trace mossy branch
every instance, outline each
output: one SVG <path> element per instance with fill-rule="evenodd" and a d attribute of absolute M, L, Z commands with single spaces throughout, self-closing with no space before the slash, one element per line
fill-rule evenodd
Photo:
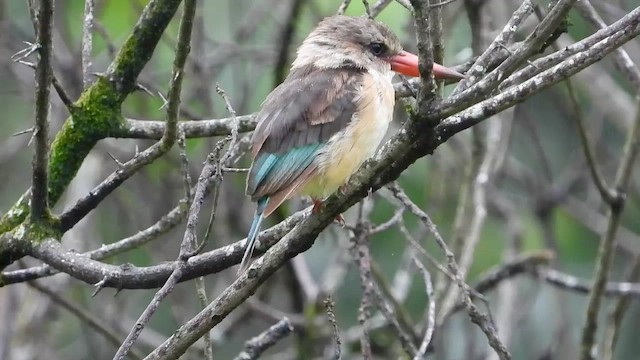
<path fill-rule="evenodd" d="M 71 114 L 56 137 L 51 147 L 48 170 L 49 174 L 48 185 L 49 202 L 52 206 L 57 202 L 79 169 L 84 159 L 99 140 L 118 132 L 124 121 L 121 115 L 121 104 L 135 88 L 137 77 L 151 57 L 164 31 L 173 17 L 181 1 L 177 0 L 153 0 L 148 3 L 133 30 L 104 74 L 90 87 L 85 91 L 75 103 Z M 18 201 L 0 220 L 0 234 L 10 231 L 24 221 L 29 213 L 30 189 Z M 11 259 L 4 244 L 0 243 L 0 269 L 16 259 Z"/>

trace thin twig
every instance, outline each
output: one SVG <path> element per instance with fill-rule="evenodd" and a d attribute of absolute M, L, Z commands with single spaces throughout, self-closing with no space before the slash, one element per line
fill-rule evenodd
<path fill-rule="evenodd" d="M 90 328 L 100 335 L 108 342 L 117 347 L 120 343 L 120 338 L 122 335 L 115 329 L 108 328 L 104 319 L 98 319 L 88 311 L 79 307 L 59 294 L 33 280 L 27 283 L 31 287 L 44 294 L 48 297 L 55 303 L 67 310 Z M 132 349 L 128 356 L 133 359 L 141 359 L 145 356 L 137 349 Z"/>
<path fill-rule="evenodd" d="M 185 255 L 195 247 L 195 227 L 199 213 L 199 208 L 205 193 L 204 181 L 199 181 L 194 202 L 190 208 L 189 219 L 183 240 L 180 249 L 179 259 L 172 274 L 164 285 L 154 296 L 152 300 L 142 313 L 114 356 L 114 360 L 123 360 L 148 322 L 159 306 L 161 301 L 170 293 L 181 276 L 188 259 Z M 185 0 L 183 15 L 180 22 L 178 38 L 175 51 L 174 68 L 170 83 L 169 94 L 169 104 L 167 108 L 167 123 L 163 137 L 160 141 L 160 149 L 167 151 L 175 141 L 177 137 L 177 122 L 184 65 L 190 49 L 192 27 L 196 9 L 196 0 Z M 206 164 L 203 172 L 207 169 Z"/>
<path fill-rule="evenodd" d="M 188 18 L 183 15 L 181 20 L 178 41 L 176 45 L 172 76 L 170 81 L 164 130 L 160 140 L 144 151 L 135 155 L 132 159 L 124 163 L 122 167 L 112 174 L 84 197 L 79 200 L 69 209 L 60 216 L 60 231 L 65 232 L 74 226 L 77 222 L 83 218 L 113 191 L 125 181 L 143 167 L 149 164 L 169 151 L 176 141 L 180 106 L 180 96 L 184 74 L 184 65 L 190 51 L 191 31 L 194 16 Z M 185 7 L 185 14 L 188 14 L 187 9 L 191 11 L 191 7 Z"/>
<path fill-rule="evenodd" d="M 551 285 L 564 290 L 586 294 L 592 292 L 593 287 L 588 280 L 584 280 L 569 274 L 564 273 L 554 269 L 545 268 L 531 270 L 532 274 L 542 279 Z M 614 297 L 633 298 L 640 299 L 640 284 L 627 282 L 607 282 L 605 286 L 603 294 L 609 297 Z"/>
<path fill-rule="evenodd" d="M 373 18 L 377 17 L 393 0 L 378 0 L 371 8 L 370 13 Z"/>
<path fill-rule="evenodd" d="M 373 19 L 373 15 L 371 11 L 370 4 L 369 6 L 368 0 L 362 0 L 366 15 L 371 19 Z"/>
<path fill-rule="evenodd" d="M 607 229 L 601 240 L 598 253 L 593 286 L 591 290 L 588 302 L 586 319 L 582 334 L 581 351 L 581 360 L 588 360 L 596 358 L 595 347 L 595 336 L 597 328 L 597 320 L 608 277 L 610 266 L 613 260 L 616 233 L 620 225 L 621 217 L 625 204 L 627 187 L 640 146 L 640 94 L 637 98 L 637 112 L 631 129 L 626 140 L 614 183 L 617 201 L 611 202 L 608 216 L 609 220 Z"/>
<path fill-rule="evenodd" d="M 224 100 L 226 109 L 230 112 L 233 123 L 231 131 L 231 136 L 227 139 L 222 140 L 225 142 L 230 141 L 230 143 L 226 152 L 219 162 L 216 167 L 216 171 L 214 175 L 217 179 L 218 184 L 222 182 L 223 173 L 223 169 L 227 164 L 233 155 L 235 146 L 238 140 L 238 122 L 236 117 L 236 113 L 227 95 L 217 83 L 216 85 L 216 91 Z M 220 192 L 220 186 L 216 186 L 213 190 L 213 203 L 205 234 L 201 243 L 194 251 L 198 254 L 208 242 L 211 233 L 212 225 L 215 219 Z"/>
<path fill-rule="evenodd" d="M 474 291 L 481 294 L 484 294 L 494 289 L 501 283 L 518 275 L 528 273 L 539 274 L 543 270 L 537 271 L 544 265 L 548 265 L 553 257 L 553 253 L 546 251 L 530 253 L 521 254 L 510 261 L 506 262 L 488 270 L 479 276 L 479 280 L 473 286 Z M 464 309 L 464 304 L 458 300 L 458 303 L 445 314 L 442 317 L 444 322 L 452 315 L 458 311 Z"/>
<path fill-rule="evenodd" d="M 181 162 L 181 170 L 183 177 L 183 182 L 185 193 L 185 198 L 187 207 L 190 207 L 192 199 L 191 188 L 191 177 L 189 171 L 189 163 L 188 158 L 186 152 L 186 142 L 184 132 L 180 129 L 178 132 L 178 143 L 179 151 Z"/>
<path fill-rule="evenodd" d="M 476 82 L 463 91 L 451 96 L 444 100 L 428 113 L 428 118 L 435 117 L 441 110 L 446 114 L 454 113 L 459 110 L 469 106 L 476 102 L 482 97 L 494 90 L 500 84 L 523 63 L 531 56 L 540 51 L 549 37 L 563 20 L 573 4 L 577 0 L 561 0 L 547 15 L 538 25 L 530 35 L 517 47 L 513 51 L 503 62 L 481 80 Z"/>
<path fill-rule="evenodd" d="M 361 349 L 362 355 L 365 360 L 369 360 L 373 359 L 370 341 L 369 327 L 368 323 L 371 317 L 371 299 L 373 295 L 373 282 L 371 272 L 371 258 L 369 249 L 368 228 L 364 221 L 364 211 L 366 200 L 364 200 L 360 203 L 358 221 L 354 235 L 352 238 L 353 242 L 351 250 L 360 271 L 360 277 L 363 290 L 361 301 L 358 313 L 358 321 L 362 329 L 361 342 Z"/>
<path fill-rule="evenodd" d="M 347 9 L 351 2 L 351 0 L 342 0 L 337 12 L 337 15 L 343 15 Z"/>
<path fill-rule="evenodd" d="M 35 152 L 33 160 L 31 211 L 31 219 L 37 222 L 45 220 L 49 214 L 48 187 L 49 129 L 50 89 L 52 70 L 51 66 L 52 56 L 52 37 L 54 4 L 52 0 L 40 0 L 37 23 L 37 43 L 39 55 L 35 73 L 36 87 L 35 94 L 36 100 L 35 125 L 34 129 L 35 143 Z"/>
<path fill-rule="evenodd" d="M 189 172 L 189 165 L 185 147 L 185 139 L 183 131 L 179 130 L 178 133 L 178 146 L 180 150 L 180 154 L 185 192 L 186 207 L 191 207 L 191 178 Z M 203 276 L 195 279 L 196 293 L 201 307 L 205 308 L 208 304 L 206 289 Z M 207 332 L 203 337 L 204 345 L 204 360 L 213 360 L 213 350 L 211 338 L 211 333 Z"/>
<path fill-rule="evenodd" d="M 602 349 L 602 360 L 612 360 L 615 348 L 616 347 L 624 316 L 631 302 L 631 297 L 621 297 L 614 305 L 608 316 L 609 323 L 604 335 L 604 343 Z M 640 256 L 636 256 L 629 268 L 628 275 L 625 277 L 628 282 L 633 282 L 637 283 L 640 279 Z"/>
<path fill-rule="evenodd" d="M 417 108 L 419 113 L 426 113 L 429 106 L 435 95 L 434 79 L 432 71 L 433 63 L 433 46 L 429 31 L 429 18 L 430 10 L 428 6 L 428 0 L 410 0 L 415 13 L 414 20 L 416 28 L 417 41 L 417 45 L 419 56 L 419 67 L 421 88 L 417 100 Z M 430 123 L 429 125 L 435 125 Z"/>
<path fill-rule="evenodd" d="M 412 213 L 418 217 L 434 236 L 438 245 L 444 252 L 449 270 L 453 275 L 456 283 L 462 291 L 462 299 L 471 321 L 477 325 L 484 332 L 491 347 L 493 348 L 500 359 L 511 359 L 511 355 L 502 342 L 498 337 L 497 331 L 490 317 L 480 312 L 472 301 L 469 294 L 468 286 L 464 281 L 460 269 L 456 263 L 454 254 L 449 249 L 445 242 L 439 233 L 435 225 L 428 215 L 412 202 L 396 182 L 387 186 L 394 196 Z"/>
<path fill-rule="evenodd" d="M 171 293 L 174 287 L 185 272 L 187 261 L 192 257 L 197 254 L 196 249 L 197 244 L 196 231 L 198 220 L 206 189 L 206 180 L 215 174 L 218 163 L 224 142 L 220 141 L 213 153 L 208 156 L 197 184 L 194 198 L 189 211 L 189 215 L 185 231 L 177 261 L 173 265 L 173 271 L 162 287 L 154 296 L 154 297 L 147 307 L 137 320 L 136 324 L 127 337 L 116 355 L 115 359 L 121 360 L 122 354 L 126 354 L 126 349 L 134 343 L 137 337 L 158 307 L 163 299 Z M 220 186 L 219 181 L 215 186 Z"/>
<path fill-rule="evenodd" d="M 325 299 L 324 304 L 328 319 L 332 327 L 333 333 L 333 339 L 335 343 L 334 355 L 333 360 L 341 360 L 341 348 L 342 342 L 340 337 L 339 330 L 336 318 L 334 311 L 334 306 L 335 304 L 332 297 L 330 295 Z"/>
<path fill-rule="evenodd" d="M 434 7 L 436 0 L 428 0 L 428 12 L 429 18 L 428 22 L 429 28 L 429 36 L 432 42 L 433 50 L 433 61 L 440 64 L 444 64 L 444 55 L 445 51 L 443 39 L 442 9 L 440 6 Z M 444 81 L 437 81 L 437 92 L 439 96 L 442 96 L 442 92 L 444 88 Z"/>
<path fill-rule="evenodd" d="M 628 79 L 632 84 L 637 93 L 640 93 L 640 71 L 627 52 L 623 48 L 619 48 L 614 51 L 613 57 L 614 63 L 624 74 L 626 79 Z M 602 29 L 608 27 L 601 17 L 597 12 L 589 0 L 582 0 L 576 3 L 576 7 L 579 13 L 589 22 L 598 29 Z"/>
<path fill-rule="evenodd" d="M 456 94 L 466 89 L 471 85 L 477 82 L 488 70 L 489 61 L 493 53 L 497 51 L 501 46 L 507 44 L 513 37 L 516 31 L 520 26 L 533 12 L 533 2 L 530 0 L 525 0 L 514 13 L 498 35 L 487 48 L 475 61 L 466 74 L 466 78 L 461 81 L 452 94 Z"/>
<path fill-rule="evenodd" d="M 396 316 L 396 309 L 393 307 L 392 302 L 387 299 L 377 283 L 373 282 L 373 294 L 378 305 L 378 308 L 388 323 L 392 325 L 395 331 L 394 332 L 400 341 L 405 351 L 411 356 L 415 356 L 418 351 L 415 345 L 412 337 L 401 324 Z"/>
<path fill-rule="evenodd" d="M 410 0 L 395 0 L 395 1 L 409 11 L 412 15 L 414 14 L 414 10 L 412 5 L 410 2 Z"/>
<path fill-rule="evenodd" d="M 56 91 L 60 99 L 69 111 L 70 114 L 75 109 L 75 105 L 58 80 L 54 72 L 52 70 L 51 77 L 51 83 Z M 15 56 L 22 53 L 23 51 L 27 51 L 27 53 L 22 55 L 16 59 L 14 61 L 35 70 L 36 69 L 36 65 L 30 62 L 22 60 L 25 56 L 28 56 L 31 49 L 27 48 L 22 50 L 14 55 Z"/>
<path fill-rule="evenodd" d="M 575 119 L 581 141 L 584 154 L 595 185 L 604 201 L 608 204 L 610 204 L 615 201 L 615 193 L 611 191 L 597 165 L 590 141 L 587 134 L 586 125 L 586 119 L 583 112 L 572 84 L 571 79 L 567 78 L 564 82 L 566 86 L 573 109 L 574 114 L 573 118 Z"/>
<path fill-rule="evenodd" d="M 505 109 L 516 104 L 510 101 L 503 102 L 508 98 L 514 97 L 514 99 L 523 98 L 531 95 L 574 74 L 588 66 L 598 61 L 608 54 L 640 33 L 640 25 L 635 20 L 640 17 L 640 8 L 636 8 L 627 15 L 599 33 L 593 35 L 594 37 L 585 42 L 577 43 L 573 49 L 579 48 L 584 50 L 566 58 L 560 63 L 515 86 L 501 92 L 492 98 L 483 101 L 443 120 L 435 130 L 443 141 L 450 137 L 448 133 L 456 133 L 479 123 L 473 118 L 480 118 L 484 119 Z M 585 45 L 590 44 L 605 33 L 612 33 L 617 27 L 625 30 L 616 32 L 585 49 Z M 475 86 L 485 81 L 484 79 L 463 92 L 471 91 Z M 441 108 L 432 111 L 428 116 L 435 116 Z M 457 96 L 453 96 L 444 101 L 439 106 L 451 100 Z M 514 74 L 510 79 L 520 75 Z"/>
<path fill-rule="evenodd" d="M 282 339 L 294 330 L 289 320 L 286 317 L 259 335 L 246 342 L 244 349 L 234 360 L 251 360 L 258 359 L 262 353 Z"/>
<path fill-rule="evenodd" d="M 207 296 L 204 280 L 204 277 L 199 277 L 195 279 L 195 283 L 196 291 L 201 308 L 206 308 L 209 302 Z M 214 360 L 213 351 L 213 344 L 211 338 L 211 332 L 207 332 L 203 335 L 204 347 L 204 360 Z"/>
<path fill-rule="evenodd" d="M 94 15 L 94 0 L 85 0 L 84 14 L 83 19 L 82 50 L 82 68 L 83 88 L 86 89 L 90 84 L 91 65 L 92 65 L 91 59 L 92 51 Z"/>
<path fill-rule="evenodd" d="M 418 258 L 414 257 L 413 261 L 423 275 L 426 290 L 426 294 L 429 300 L 428 304 L 427 317 L 428 320 L 423 339 L 414 360 L 421 360 L 426 353 L 435 329 L 435 308 L 436 306 L 434 292 L 430 274 Z"/>
<path fill-rule="evenodd" d="M 227 163 L 232 154 L 231 150 L 236 144 L 238 140 L 239 128 L 239 122 L 237 117 L 236 112 L 233 107 L 230 100 L 223 89 L 216 83 L 216 92 L 224 99 L 225 107 L 230 114 L 232 123 L 231 129 L 230 133 L 231 137 L 228 149 L 229 149 L 221 159 L 221 163 Z"/>
<path fill-rule="evenodd" d="M 117 49 L 112 39 L 109 35 L 106 29 L 102 23 L 96 19 L 94 19 L 93 26 L 95 30 L 102 38 L 106 45 L 110 60 L 116 57 Z"/>

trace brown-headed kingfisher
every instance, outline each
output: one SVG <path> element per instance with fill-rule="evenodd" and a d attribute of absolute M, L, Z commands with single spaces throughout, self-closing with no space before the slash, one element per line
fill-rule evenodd
<path fill-rule="evenodd" d="M 252 139 L 252 152 L 253 160 L 246 183 L 246 192 L 258 206 L 248 235 L 240 272 L 244 271 L 248 266 L 262 220 L 268 216 L 286 200 L 295 195 L 309 195 L 314 203 L 313 211 L 319 211 L 325 198 L 344 184 L 366 159 L 374 155 L 383 138 L 392 119 L 395 100 L 394 89 L 391 80 L 395 72 L 414 77 L 419 76 L 417 56 L 404 51 L 397 36 L 385 25 L 369 18 L 338 15 L 326 18 L 309 34 L 297 51 L 297 56 L 286 79 L 267 96 L 257 117 L 257 124 Z M 460 79 L 464 76 L 455 71 L 434 63 L 432 72 L 436 78 Z"/>

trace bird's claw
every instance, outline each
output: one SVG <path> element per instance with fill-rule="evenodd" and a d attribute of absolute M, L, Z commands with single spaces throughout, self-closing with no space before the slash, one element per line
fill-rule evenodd
<path fill-rule="evenodd" d="M 312 199 L 313 203 L 312 213 L 315 214 L 319 213 L 322 209 L 323 208 L 323 204 L 322 200 Z M 344 218 L 341 213 L 334 218 L 334 221 L 338 223 L 343 229 L 346 225 L 346 223 Z"/>

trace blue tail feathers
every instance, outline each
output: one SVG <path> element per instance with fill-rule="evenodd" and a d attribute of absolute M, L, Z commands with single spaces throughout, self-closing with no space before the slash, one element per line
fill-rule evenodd
<path fill-rule="evenodd" d="M 264 196 L 258 200 L 257 204 L 257 208 L 254 217 L 249 233 L 247 237 L 245 253 L 244 253 L 239 270 L 238 271 L 239 274 L 245 271 L 249 266 L 252 256 L 253 251 L 255 247 L 255 242 L 259 233 L 261 223 L 263 219 L 263 212 L 267 205 L 269 200 L 269 196 Z"/>

